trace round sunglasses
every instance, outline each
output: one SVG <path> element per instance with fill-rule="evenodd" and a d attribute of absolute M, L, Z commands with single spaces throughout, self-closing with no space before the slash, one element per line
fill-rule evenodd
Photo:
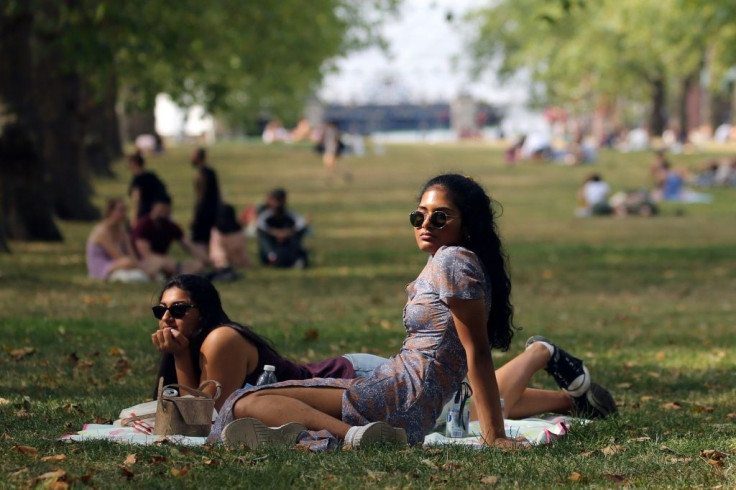
<path fill-rule="evenodd" d="M 171 316 L 175 319 L 182 319 L 190 308 L 197 308 L 197 306 L 192 304 L 184 303 L 175 303 L 170 306 L 161 305 L 157 305 L 152 307 L 153 314 L 156 319 L 162 319 L 168 309 Z"/>
<path fill-rule="evenodd" d="M 430 213 L 430 222 L 431 226 L 437 229 L 442 229 L 447 224 L 448 220 L 453 219 L 453 217 L 447 215 L 444 211 L 437 210 Z M 425 213 L 417 210 L 411 212 L 409 217 L 411 225 L 416 228 L 420 228 L 423 224 L 426 218 Z"/>

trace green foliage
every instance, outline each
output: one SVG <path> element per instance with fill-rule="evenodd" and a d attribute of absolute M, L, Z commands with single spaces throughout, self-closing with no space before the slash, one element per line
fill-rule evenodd
<path fill-rule="evenodd" d="M 161 285 L 102 284 L 85 278 L 84 243 L 91 224 L 62 223 L 67 243 L 13 243 L 14 255 L 0 257 L 0 321 L 3 331 L 0 353 L 0 474 L 5 488 L 28 488 L 57 482 L 104 487 L 250 487 L 254 488 L 459 487 L 542 488 L 579 485 L 607 488 L 621 484 L 649 488 L 734 487 L 736 397 L 733 323 L 736 262 L 733 189 L 715 189 L 711 205 L 667 205 L 656 218 L 572 218 L 576 189 L 592 168 L 522 163 L 511 168 L 504 164 L 502 149 L 481 145 L 389 146 L 384 154 L 342 160 L 356 177 L 351 184 L 326 185 L 319 158 L 307 146 L 221 145 L 212 146 L 209 158 L 220 176 L 225 195 L 239 210 L 262 199 L 269 187 L 285 186 L 293 209 L 313 215 L 314 235 L 307 238 L 315 267 L 301 271 L 255 268 L 245 271 L 245 280 L 218 285 L 227 313 L 271 338 L 283 353 L 302 362 L 359 350 L 388 356 L 399 349 L 404 335 L 400 311 L 406 299 L 404 285 L 415 278 L 426 259 L 416 248 L 407 217 L 423 181 L 441 171 L 460 171 L 480 181 L 503 208 L 499 224 L 510 256 L 517 321 L 523 327 L 508 353 L 493 353 L 498 366 L 520 352 L 528 335 L 545 334 L 583 358 L 597 381 L 611 388 L 621 407 L 618 419 L 577 427 L 566 437 L 548 446 L 520 452 L 470 451 L 461 448 L 353 451 L 313 454 L 290 450 L 228 451 L 218 447 L 190 449 L 169 445 L 138 447 L 104 443 L 59 444 L 56 438 L 89 422 L 113 420 L 122 408 L 146 400 L 152 392 L 157 359 L 148 335 L 155 326 L 150 310 Z M 187 224 L 193 204 L 187 148 L 172 148 L 166 155 L 150 157 L 148 165 L 166 181 L 175 199 L 175 220 Z M 652 154 L 603 152 L 596 168 L 616 190 L 646 186 Z M 125 193 L 129 177 L 121 160 L 116 179 L 97 182 L 97 202 Z M 672 155 L 673 165 L 692 168 L 716 154 Z M 535 387 L 553 388 L 554 383 L 541 372 L 532 382 Z M 38 455 L 22 451 L 22 445 L 38 450 Z"/>

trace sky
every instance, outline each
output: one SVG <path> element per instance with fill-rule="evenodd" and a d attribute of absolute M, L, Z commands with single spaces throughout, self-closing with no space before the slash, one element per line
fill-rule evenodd
<path fill-rule="evenodd" d="M 500 87 L 491 74 L 486 74 L 481 81 L 473 81 L 469 74 L 470 61 L 463 44 L 468 41 L 462 36 L 463 28 L 467 33 L 467 26 L 461 19 L 469 10 L 487 5 L 490 0 L 403 0 L 400 15 L 383 25 L 383 34 L 389 44 L 389 54 L 375 48 L 353 53 L 337 61 L 338 73 L 329 75 L 325 78 L 320 95 L 322 99 L 329 102 L 350 103 L 380 102 L 388 103 L 406 100 L 413 102 L 448 102 L 462 93 L 468 93 L 486 102 L 503 105 L 519 105 L 525 98 L 525 89 L 521 87 Z M 452 21 L 447 21 L 448 13 L 452 15 Z"/>

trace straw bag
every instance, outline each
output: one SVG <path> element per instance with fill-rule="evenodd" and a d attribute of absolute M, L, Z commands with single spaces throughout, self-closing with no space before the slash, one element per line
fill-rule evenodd
<path fill-rule="evenodd" d="M 163 378 L 159 378 L 158 399 L 153 434 L 164 435 L 207 436 L 211 429 L 214 405 L 221 393 L 221 386 L 219 382 L 212 380 L 205 381 L 196 389 L 176 384 L 168 385 L 164 388 L 176 388 L 180 393 L 187 392 L 193 396 L 172 396 L 164 395 Z M 216 394 L 212 396 L 202 390 L 213 383 L 216 387 Z"/>

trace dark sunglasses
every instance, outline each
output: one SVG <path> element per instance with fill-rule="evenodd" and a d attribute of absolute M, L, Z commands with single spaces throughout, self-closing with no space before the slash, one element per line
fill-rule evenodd
<path fill-rule="evenodd" d="M 197 306 L 192 304 L 184 303 L 175 303 L 168 307 L 163 305 L 157 305 L 152 307 L 153 314 L 156 319 L 162 319 L 168 309 L 171 316 L 176 319 L 182 319 L 190 308 L 197 308 Z"/>
<path fill-rule="evenodd" d="M 452 217 L 447 215 L 444 211 L 437 210 L 432 212 L 429 219 L 431 226 L 437 229 L 442 229 Z M 416 228 L 420 228 L 423 224 L 426 218 L 425 212 L 415 211 L 411 212 L 409 217 L 411 225 Z"/>

